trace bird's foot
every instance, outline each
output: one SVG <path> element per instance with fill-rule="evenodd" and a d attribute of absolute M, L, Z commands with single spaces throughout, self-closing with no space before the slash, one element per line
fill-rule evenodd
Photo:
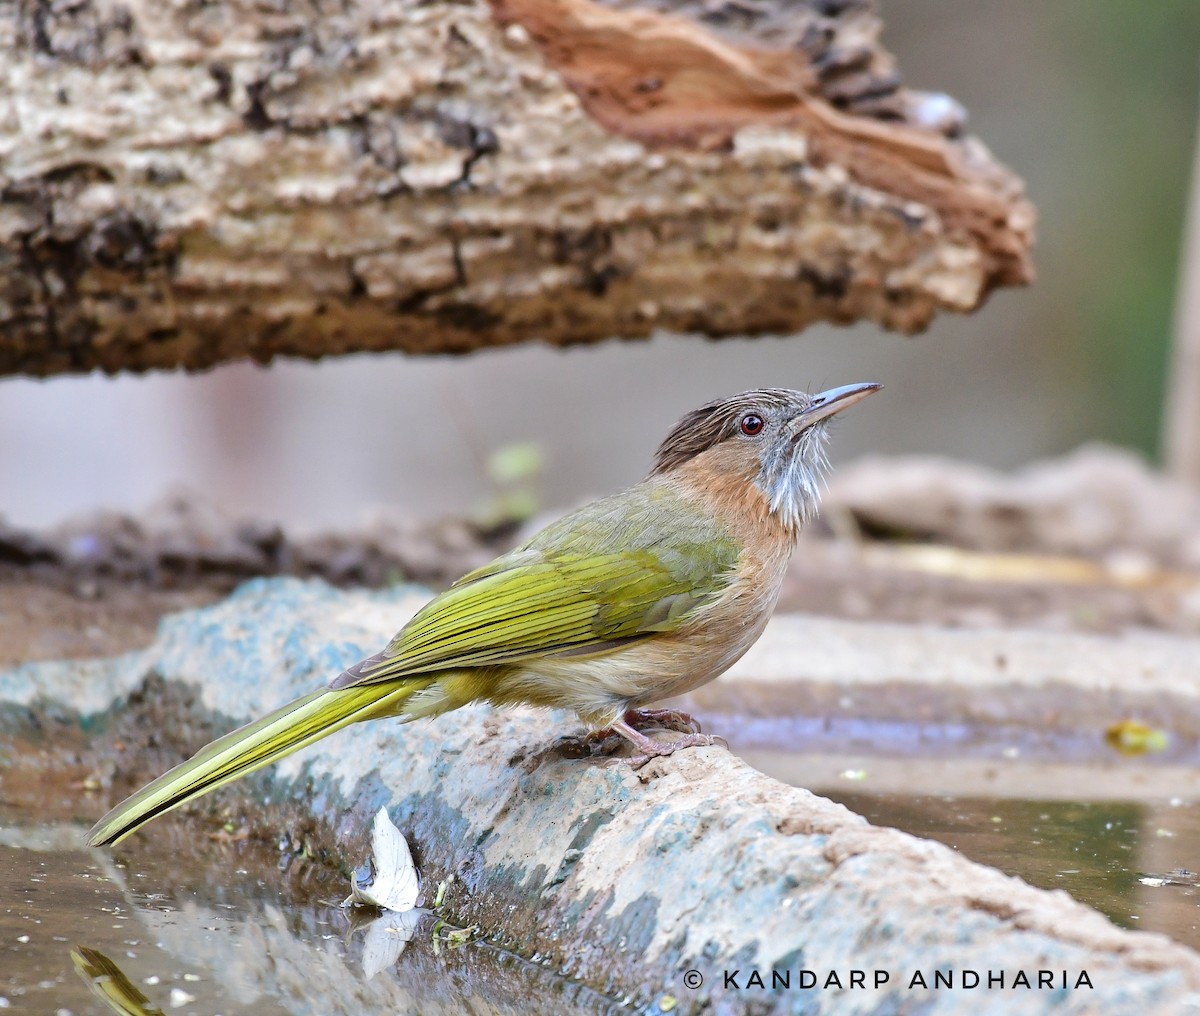
<path fill-rule="evenodd" d="M 710 746 L 716 744 L 728 748 L 727 741 L 716 735 L 705 734 L 696 729 L 673 741 L 662 742 L 652 739 L 633 727 L 625 719 L 613 723 L 612 730 L 632 743 L 641 753 L 624 760 L 633 769 L 638 770 L 653 758 L 668 756 L 681 749 L 700 746 Z"/>
<path fill-rule="evenodd" d="M 588 730 L 579 740 L 583 746 L 594 754 L 598 751 L 602 751 L 605 743 L 619 736 L 611 726 L 605 728 Z"/>
<path fill-rule="evenodd" d="M 637 709 L 627 711 L 624 716 L 624 722 L 637 729 L 645 727 L 655 727 L 687 733 L 699 734 L 702 730 L 700 723 L 690 715 L 679 710 L 671 709 L 641 710 Z"/>

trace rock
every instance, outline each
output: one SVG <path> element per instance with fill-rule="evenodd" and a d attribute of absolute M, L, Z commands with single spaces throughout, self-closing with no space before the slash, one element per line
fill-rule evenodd
<path fill-rule="evenodd" d="M 253 793 L 303 803 L 316 819 L 315 846 L 334 846 L 345 859 L 363 856 L 371 817 L 382 805 L 411 842 L 427 885 L 455 874 L 447 905 L 458 924 L 479 924 L 489 940 L 528 958 L 538 956 L 572 980 L 643 1007 L 673 996 L 681 1011 L 748 1012 L 962 1011 L 965 997 L 1005 1008 L 1018 970 L 1037 985 L 1039 970 L 1053 971 L 1055 990 L 1019 990 L 1021 1012 L 1181 1011 L 1200 988 L 1200 956 L 1160 936 L 1124 931 L 1061 892 L 1045 892 L 965 859 L 949 848 L 869 823 L 840 805 L 764 777 L 719 747 L 689 750 L 636 771 L 588 754 L 574 737 L 578 724 L 567 715 L 474 706 L 421 724 L 377 722 L 335 735 L 274 767 L 270 782 L 238 782 L 229 792 L 246 808 Z M 412 588 L 380 593 L 342 593 L 318 581 L 252 580 L 220 605 L 167 618 L 153 647 L 115 660 L 26 666 L 0 675 L 0 712 L 20 712 L 39 696 L 73 709 L 93 729 L 103 724 L 94 714 L 137 692 L 152 674 L 196 686 L 202 709 L 244 720 L 311 689 L 382 643 L 423 600 Z M 955 971 L 957 987 L 967 971 L 1006 973 L 1006 993 L 983 989 L 977 997 L 932 988 L 936 971 Z M 800 989 L 802 970 L 811 970 L 823 986 L 834 973 L 840 986 Z M 765 990 L 774 971 L 791 974 L 792 990 Z M 865 971 L 866 987 L 852 986 L 854 970 Z"/>
<path fill-rule="evenodd" d="M 1141 549 L 1178 564 L 1181 548 L 1200 546 L 1200 497 L 1156 472 L 1132 452 L 1100 445 L 1087 445 L 1065 457 L 1034 464 L 1008 475 L 975 465 L 931 457 L 864 459 L 837 472 L 822 506 L 826 516 L 847 511 L 868 531 L 958 545 L 976 550 L 1061 553 L 1104 556 L 1121 549 Z"/>

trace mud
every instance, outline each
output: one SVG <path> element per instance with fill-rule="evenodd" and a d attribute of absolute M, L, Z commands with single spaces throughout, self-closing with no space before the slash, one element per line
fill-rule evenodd
<path fill-rule="evenodd" d="M 438 589 L 512 545 L 517 523 L 486 526 L 466 520 L 380 520 L 358 534 L 294 534 L 271 522 L 230 518 L 195 496 L 173 495 L 139 517 L 103 511 L 36 533 L 0 524 L 0 668 L 27 661 L 111 656 L 148 645 L 162 616 L 220 600 L 246 579 L 270 574 L 321 578 L 336 585 L 379 587 L 402 581 L 416 581 Z"/>

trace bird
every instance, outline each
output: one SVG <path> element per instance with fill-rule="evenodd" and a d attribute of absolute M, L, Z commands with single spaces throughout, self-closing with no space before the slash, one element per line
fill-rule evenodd
<path fill-rule="evenodd" d="M 512 551 L 462 577 L 423 606 L 381 651 L 356 663 L 324 686 L 214 741 L 113 808 L 89 831 L 88 846 L 116 844 L 157 816 L 293 753 L 351 724 L 389 717 L 411 722 L 481 700 L 500 707 L 519 704 L 572 710 L 594 738 L 618 735 L 634 745 L 634 765 L 684 749 L 722 742 L 682 711 L 646 708 L 654 702 L 693 690 L 722 674 L 757 641 L 773 611 L 800 529 L 814 517 L 828 467 L 826 452 L 829 419 L 883 387 L 872 381 L 812 393 L 764 387 L 710 402 L 684 415 L 658 447 L 650 472 L 640 483 L 565 514 Z M 665 741 L 648 736 L 649 728 L 682 735 Z"/>

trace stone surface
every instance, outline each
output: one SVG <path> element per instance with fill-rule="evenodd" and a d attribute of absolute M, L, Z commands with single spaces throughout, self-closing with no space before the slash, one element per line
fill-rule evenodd
<path fill-rule="evenodd" d="M 410 840 L 427 881 L 454 875 L 449 907 L 462 923 L 478 923 L 492 940 L 528 957 L 539 955 L 577 981 L 646 1006 L 671 994 L 684 1012 L 795 1012 L 962 1011 L 964 1001 L 985 1012 L 1191 1011 L 1200 988 L 1200 956 L 1159 936 L 1122 931 L 1063 893 L 1047 893 L 966 860 L 948 848 L 868 823 L 839 805 L 761 776 L 719 747 L 688 751 L 633 772 L 580 749 L 570 716 L 473 708 L 412 726 L 383 721 L 341 733 L 276 766 L 271 780 L 240 784 L 223 798 L 225 808 L 251 791 L 302 803 L 318 818 L 316 837 L 351 859 L 362 855 L 371 814 L 382 804 Z M 203 709 L 244 720 L 318 685 L 385 639 L 422 600 L 411 589 L 377 594 L 345 594 L 315 581 L 255 580 L 220 605 L 168 618 L 150 649 L 107 662 L 30 665 L 0 674 L 0 700 L 18 715 L 41 698 L 92 715 L 137 692 L 151 674 L 196 685 Z M 932 987 L 935 971 L 1006 971 L 1006 990 L 926 990 L 908 985 L 918 971 Z M 752 985 L 755 969 L 770 983 L 772 969 L 839 973 L 843 989 L 769 991 Z M 1018 969 L 1037 982 L 1038 970 L 1066 971 L 1071 986 L 1085 970 L 1094 988 L 1012 989 Z M 850 971 L 888 971 L 890 980 L 878 990 L 849 988 Z M 699 971 L 703 985 L 688 987 L 688 970 Z M 137 851 L 137 838 L 119 849 Z"/>
<path fill-rule="evenodd" d="M 838 471 L 822 504 L 825 514 L 850 513 L 866 530 L 903 539 L 945 543 L 988 552 L 1032 552 L 1102 556 L 1134 551 L 1171 565 L 1196 567 L 1200 560 L 1200 497 L 1190 487 L 1155 471 L 1133 451 L 1094 443 L 1058 458 L 1036 462 L 1008 474 L 973 464 L 934 457 L 866 458 Z"/>

